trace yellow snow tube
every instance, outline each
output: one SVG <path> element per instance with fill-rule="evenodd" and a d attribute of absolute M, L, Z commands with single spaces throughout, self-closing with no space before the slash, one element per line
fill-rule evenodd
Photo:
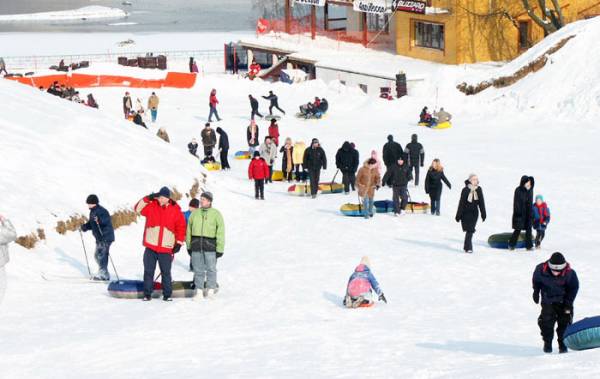
<path fill-rule="evenodd" d="M 203 165 L 208 171 L 217 171 L 221 170 L 221 164 L 217 162 L 213 163 L 207 163 Z"/>
<path fill-rule="evenodd" d="M 447 121 L 445 122 L 440 123 L 430 128 L 435 129 L 447 129 L 452 127 L 452 125 L 450 121 Z"/>

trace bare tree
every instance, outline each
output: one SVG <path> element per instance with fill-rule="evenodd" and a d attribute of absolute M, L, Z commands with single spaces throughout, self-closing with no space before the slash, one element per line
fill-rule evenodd
<path fill-rule="evenodd" d="M 547 0 L 537 0 L 537 1 L 541 15 L 536 14 L 534 9 L 535 5 L 532 5 L 529 0 L 522 0 L 524 8 L 531 19 L 537 24 L 544 29 L 546 35 L 554 32 L 563 27 L 565 24 L 563 15 L 559 0 L 550 0 L 553 9 L 549 8 L 550 4 L 547 4 Z"/>

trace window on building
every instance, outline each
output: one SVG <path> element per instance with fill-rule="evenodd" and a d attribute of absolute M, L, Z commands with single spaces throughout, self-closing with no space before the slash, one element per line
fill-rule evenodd
<path fill-rule="evenodd" d="M 519 21 L 519 49 L 523 50 L 528 49 L 531 45 L 531 44 L 529 36 L 529 30 L 530 26 L 529 22 L 525 21 Z"/>
<path fill-rule="evenodd" d="M 444 50 L 445 46 L 444 37 L 444 25 L 424 22 L 415 22 L 415 46 Z"/>
<path fill-rule="evenodd" d="M 381 31 L 385 33 L 389 33 L 389 15 L 383 14 L 367 13 L 367 26 L 369 31 L 373 31 L 377 32 Z"/>

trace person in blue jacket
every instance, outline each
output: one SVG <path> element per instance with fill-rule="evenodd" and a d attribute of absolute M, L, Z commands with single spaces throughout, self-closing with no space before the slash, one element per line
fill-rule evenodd
<path fill-rule="evenodd" d="M 89 221 L 83 224 L 80 229 L 83 233 L 91 229 L 96 241 L 96 247 L 94 256 L 95 260 L 99 267 L 97 274 L 93 276 L 92 280 L 106 281 L 110 280 L 110 275 L 108 271 L 108 266 L 110 245 L 115 241 L 114 229 L 112 223 L 111 217 L 108 211 L 103 207 L 99 205 L 98 195 L 92 194 L 87 197 L 86 202 L 90 211 L 89 217 Z"/>
<path fill-rule="evenodd" d="M 573 305 L 579 289 L 579 281 L 576 273 L 566 261 L 563 255 L 559 252 L 554 252 L 548 261 L 538 264 L 533 274 L 533 299 L 536 304 L 540 303 L 540 293 L 541 295 L 541 313 L 538 319 L 538 323 L 544 343 L 544 353 L 552 353 L 552 343 L 554 335 L 554 325 L 558 324 L 556 329 L 559 349 L 559 353 L 566 353 L 568 350 L 563 341 L 564 332 L 568 326 L 572 323 L 573 315 Z"/>
<path fill-rule="evenodd" d="M 387 301 L 376 279 L 370 269 L 370 259 L 365 255 L 349 279 L 346 294 L 343 303 L 347 308 L 357 308 L 361 306 L 367 306 L 373 303 L 372 296 L 373 290 L 378 296 L 378 300 L 387 303 Z"/>
<path fill-rule="evenodd" d="M 200 206 L 200 203 L 198 199 L 194 198 L 192 199 L 191 199 L 189 203 L 189 207 L 187 211 L 183 212 L 186 224 L 187 225 L 189 218 L 193 211 L 197 210 Z M 191 272 L 193 272 L 193 267 L 192 263 L 191 254 L 192 253 L 190 249 L 188 249 L 188 253 L 190 257 L 189 270 Z"/>
<path fill-rule="evenodd" d="M 547 205 L 542 195 L 537 195 L 535 201 L 533 205 L 533 226 L 536 231 L 535 244 L 536 249 L 541 249 L 541 243 L 545 237 L 547 226 L 550 221 L 550 210 Z"/>

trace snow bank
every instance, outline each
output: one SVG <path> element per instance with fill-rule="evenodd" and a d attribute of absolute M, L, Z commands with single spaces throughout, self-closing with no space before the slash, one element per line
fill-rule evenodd
<path fill-rule="evenodd" d="M 113 19 L 124 18 L 128 16 L 127 12 L 117 8 L 98 6 L 90 6 L 72 10 L 24 14 L 0 15 L 0 22 L 35 22 L 58 21 L 88 20 L 97 19 Z"/>

